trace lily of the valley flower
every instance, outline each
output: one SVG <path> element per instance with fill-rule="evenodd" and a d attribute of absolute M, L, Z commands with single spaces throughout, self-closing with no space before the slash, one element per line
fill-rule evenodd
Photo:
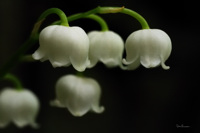
<path fill-rule="evenodd" d="M 57 67 L 68 66 L 72 64 L 74 68 L 78 71 L 84 71 L 85 69 L 89 64 L 88 56 L 89 50 L 89 40 L 87 35 L 83 29 L 79 27 L 69 27 L 58 25 L 52 25 L 54 26 L 49 26 L 42 30 L 40 34 L 39 39 L 40 46 L 38 50 L 33 54 L 33 58 L 37 60 L 46 61 L 44 60 L 49 60 L 53 66 L 53 67 Z"/>
<path fill-rule="evenodd" d="M 127 39 L 125 45 L 127 55 L 126 59 L 123 59 L 123 62 L 126 66 L 127 64 L 127 69 L 132 70 L 136 68 L 140 65 L 140 62 L 144 67 L 148 68 L 152 68 L 161 65 L 163 69 L 170 69 L 168 68 L 170 67 L 165 65 L 165 61 L 167 60 L 170 55 L 172 48 L 171 40 L 169 36 L 163 31 L 158 29 L 142 29 L 144 30 L 139 30 L 132 33 Z"/>
<path fill-rule="evenodd" d="M 28 125 L 33 126 L 31 127 L 36 128 L 39 126 L 37 125 L 39 124 L 35 123 L 35 119 L 38 113 L 39 107 L 39 103 L 38 99 L 31 91 L 27 90 L 17 90 L 10 88 L 4 88 L 0 94 L 0 127 L 5 127 L 11 122 L 13 122 L 16 126 L 21 128 Z"/>
<path fill-rule="evenodd" d="M 100 107 L 99 104 L 100 97 L 101 93 L 101 89 L 99 85 L 95 80 L 91 78 L 81 77 L 73 75 L 67 75 L 62 77 L 57 81 L 56 86 L 56 100 L 52 101 L 51 104 L 53 106 L 66 108 L 75 116 L 82 116 L 88 112 L 88 111 L 92 111 L 96 113 L 101 113 L 104 111 L 104 107 Z"/>
<path fill-rule="evenodd" d="M 103 63 L 108 67 L 113 67 L 121 65 L 122 56 L 124 49 L 124 43 L 122 39 L 119 35 L 112 31 L 93 31 L 89 33 L 88 32 L 88 36 L 90 41 L 90 48 L 89 55 L 90 63 L 91 63 L 89 67 L 90 68 L 96 65 L 98 61 L 102 62 Z"/>

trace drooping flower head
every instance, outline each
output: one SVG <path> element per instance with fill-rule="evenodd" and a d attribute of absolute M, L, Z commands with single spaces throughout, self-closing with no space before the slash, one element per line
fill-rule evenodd
<path fill-rule="evenodd" d="M 163 69 L 170 69 L 168 68 L 170 67 L 165 65 L 165 61 L 167 60 L 171 53 L 172 47 L 171 40 L 169 36 L 163 31 L 158 29 L 142 29 L 144 30 L 139 30 L 132 33 L 127 39 L 125 43 L 125 46 L 127 55 L 126 59 L 123 59 L 123 62 L 126 66 L 127 64 L 127 69 L 132 70 L 138 67 L 140 64 L 141 63 L 144 67 L 149 68 L 157 67 L 157 66 L 161 65 Z"/>
<path fill-rule="evenodd" d="M 96 113 L 101 113 L 104 111 L 104 107 L 100 107 L 99 104 L 100 97 L 101 93 L 101 89 L 99 85 L 95 80 L 91 78 L 81 77 L 73 75 L 67 75 L 62 77 L 57 81 L 56 86 L 56 100 L 52 101 L 51 104 L 53 106 L 61 107 L 66 108 L 75 116 L 82 116 L 88 112 L 88 111 L 92 111 Z"/>
<path fill-rule="evenodd" d="M 92 67 L 96 65 L 98 61 L 102 62 L 103 63 L 108 67 L 113 67 L 122 65 L 121 64 L 122 56 L 124 49 L 124 43 L 122 39 L 119 35 L 112 31 L 93 31 L 89 33 L 88 32 L 88 36 L 90 41 L 90 45 L 89 58 L 91 63 L 89 67 L 91 68 Z"/>
<path fill-rule="evenodd" d="M 23 90 L 17 90 L 10 88 L 4 88 L 0 94 L 0 127 L 5 127 L 11 122 L 13 122 L 16 126 L 21 128 L 28 125 L 33 126 L 31 127 L 36 128 L 39 126 L 37 125 L 39 124 L 35 123 L 35 119 L 38 113 L 39 109 L 39 102 L 37 97 L 30 91 L 25 89 Z"/>
<path fill-rule="evenodd" d="M 49 26 L 42 30 L 40 34 L 39 39 L 40 46 L 37 51 L 33 54 L 33 58 L 37 60 L 46 61 L 44 60 L 49 60 L 53 66 L 53 67 L 57 67 L 68 66 L 72 64 L 74 68 L 78 71 L 84 71 L 85 69 L 89 64 L 88 56 L 89 48 L 89 40 L 87 35 L 83 29 L 79 27 L 69 27 L 58 25 L 52 25 L 54 26 Z"/>

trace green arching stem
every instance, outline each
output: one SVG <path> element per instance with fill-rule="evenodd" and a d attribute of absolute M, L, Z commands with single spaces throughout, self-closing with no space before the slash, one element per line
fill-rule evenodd
<path fill-rule="evenodd" d="M 141 15 L 134 11 L 123 7 L 102 7 L 98 6 L 100 7 L 95 8 L 84 13 L 81 13 L 73 15 L 69 17 L 68 18 L 69 21 L 73 21 L 78 19 L 86 17 L 92 14 L 97 14 L 97 13 L 101 14 L 116 13 L 121 13 L 129 15 L 133 17 L 138 20 L 142 27 L 142 29 L 149 29 L 149 26 L 147 22 Z"/>
<path fill-rule="evenodd" d="M 137 20 L 138 20 L 142 27 L 142 29 L 149 29 L 149 26 L 147 22 L 141 15 L 134 11 L 130 9 L 123 7 L 101 7 L 99 11 L 99 13 L 103 14 L 108 13 L 121 13 L 129 15 L 133 17 Z"/>
<path fill-rule="evenodd" d="M 100 16 L 92 14 L 93 15 L 90 15 L 84 18 L 87 18 L 92 19 L 98 22 L 101 26 L 101 31 L 108 31 L 109 29 L 107 24 L 104 19 L 103 20 Z"/>
<path fill-rule="evenodd" d="M 127 14 L 133 17 L 139 21 L 142 27 L 142 29 L 149 29 L 150 28 L 147 22 L 141 15 L 134 11 L 126 8 L 123 9 L 119 12 L 122 13 Z"/>
<path fill-rule="evenodd" d="M 46 18 L 48 15 L 56 13 L 54 14 L 56 14 L 60 17 L 61 23 L 61 25 L 65 26 L 69 26 L 67 17 L 66 16 L 64 12 L 58 8 L 52 8 L 48 9 L 42 13 L 38 20 L 39 21 L 40 21 Z"/>
<path fill-rule="evenodd" d="M 109 29 L 107 24 L 104 19 L 97 15 L 93 14 L 85 16 L 86 15 L 80 14 L 74 14 L 76 15 L 69 16 L 68 19 L 69 22 L 76 20 L 75 17 L 76 16 L 82 16 L 82 15 L 84 16 L 80 18 L 86 18 L 94 20 L 100 24 L 101 26 L 101 30 L 104 31 L 108 31 Z"/>
<path fill-rule="evenodd" d="M 82 18 L 89 16 L 89 15 L 98 13 L 101 7 L 96 7 L 98 8 L 95 8 L 86 12 L 82 13 L 75 14 L 68 17 L 68 21 L 72 21 Z"/>
<path fill-rule="evenodd" d="M 105 26 L 107 25 L 105 21 L 101 18 L 96 18 L 98 17 L 93 15 L 98 13 L 100 14 L 117 13 L 121 13 L 129 15 L 133 17 L 137 20 L 138 20 L 142 27 L 142 29 L 149 29 L 149 26 L 147 22 L 141 15 L 134 11 L 130 9 L 122 7 L 99 7 L 101 6 L 97 7 L 84 13 L 80 13 L 69 16 L 68 19 L 69 22 L 79 19 L 84 18 L 90 18 L 95 20 L 102 26 L 103 30 L 108 30 Z"/>
<path fill-rule="evenodd" d="M 22 84 L 19 79 L 15 76 L 11 74 L 6 74 L 4 78 L 6 80 L 7 80 L 11 81 L 14 85 L 16 89 L 20 91 L 21 90 L 23 90 L 23 88 Z"/>
<path fill-rule="evenodd" d="M 68 22 L 70 22 L 78 19 L 82 19 L 83 18 L 84 19 L 85 18 L 94 20 L 100 24 L 102 32 L 103 31 L 108 31 L 109 29 L 107 24 L 105 20 L 99 16 L 95 14 L 93 14 L 86 16 L 80 17 L 78 17 L 83 15 L 80 13 L 76 14 L 75 14 L 68 17 Z M 61 21 L 59 20 L 54 22 L 53 21 L 52 25 L 60 25 Z M 73 19 L 76 17 L 74 16 L 78 16 L 77 19 Z"/>

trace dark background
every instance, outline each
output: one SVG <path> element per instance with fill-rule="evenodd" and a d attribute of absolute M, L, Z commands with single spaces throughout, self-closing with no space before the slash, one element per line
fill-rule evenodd
<path fill-rule="evenodd" d="M 55 108 L 49 106 L 49 101 L 55 99 L 54 86 L 56 81 L 61 75 L 77 73 L 72 67 L 64 68 L 53 68 L 48 61 L 43 63 L 38 62 L 34 63 L 24 63 L 16 67 L 11 71 L 21 79 L 25 87 L 30 89 L 39 97 L 41 104 L 40 112 L 37 121 L 40 125 L 40 129 L 36 130 L 27 127 L 19 129 L 11 123 L 6 129 L 0 129 L 0 133 L 176 133 L 181 132 L 196 133 L 200 133 L 199 84 L 199 34 L 199 10 L 197 2 L 190 1 L 172 2 L 166 1 L 118 0 L 86 0 L 82 1 L 78 0 L 33 0 L 0 0 L 0 66 L 2 66 L 24 41 L 28 36 L 34 24 L 41 13 L 48 8 L 55 7 L 62 9 L 68 16 L 72 14 L 87 11 L 98 6 L 124 6 L 134 10 L 141 14 L 147 21 L 151 28 L 156 28 L 164 30 L 171 37 L 173 50 L 171 55 L 166 64 L 170 66 L 170 70 L 164 70 L 160 67 L 152 69 L 146 69 L 142 66 L 134 71 L 123 71 L 118 68 L 109 69 L 100 63 L 93 69 L 87 69 L 84 74 L 89 77 L 95 78 L 100 84 L 102 88 L 102 94 L 101 103 L 106 109 L 103 114 L 97 114 L 89 113 L 80 118 L 73 117 L 66 109 Z M 109 14 L 101 15 L 108 23 L 110 29 L 120 34 L 125 41 L 130 33 L 141 28 L 138 22 L 126 15 L 122 14 Z M 99 25 L 95 22 L 91 20 L 86 20 L 82 19 L 69 24 L 72 25 L 81 26 L 87 32 L 100 29 Z M 50 23 L 59 17 L 53 15 L 47 19 L 45 23 Z M 37 44 L 26 54 L 31 54 L 40 46 Z M 10 83 L 0 81 L 1 89 Z M 188 126 L 180 128 L 181 125 Z"/>

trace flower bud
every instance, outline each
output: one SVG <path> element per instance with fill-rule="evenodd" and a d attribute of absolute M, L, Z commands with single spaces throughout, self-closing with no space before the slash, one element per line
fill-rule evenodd
<path fill-rule="evenodd" d="M 170 69 L 168 68 L 170 67 L 165 65 L 165 61 L 167 60 L 170 55 L 172 48 L 172 46 L 170 38 L 164 31 L 157 29 L 142 29 L 144 30 L 139 30 L 132 33 L 127 39 L 125 45 L 127 55 L 126 59 L 123 59 L 123 62 L 126 66 L 127 64 L 127 69 L 132 70 L 138 67 L 140 64 L 141 63 L 144 67 L 149 68 L 157 67 L 157 66 L 161 65 L 163 69 Z"/>
<path fill-rule="evenodd" d="M 92 67 L 96 65 L 98 61 L 102 62 L 103 63 L 108 67 L 113 67 L 122 65 L 121 64 L 122 56 L 124 49 L 124 43 L 121 37 L 117 34 L 112 31 L 103 31 L 105 32 L 99 31 L 93 31 L 89 33 L 88 32 L 88 36 L 90 41 L 90 48 L 89 55 L 90 63 L 91 63 L 89 67 L 91 68 Z"/>
<path fill-rule="evenodd" d="M 37 60 L 46 61 L 44 60 L 49 60 L 53 66 L 54 67 L 56 67 L 69 66 L 71 63 L 77 71 L 84 71 L 85 69 L 89 64 L 88 56 L 89 48 L 89 40 L 87 35 L 84 30 L 79 27 L 69 27 L 58 25 L 52 25 L 54 26 L 49 26 L 42 30 L 40 34 L 39 39 L 40 46 L 38 50 L 33 54 L 33 58 Z"/>
<path fill-rule="evenodd" d="M 5 88 L 0 94 L 0 127 L 4 127 L 6 126 L 12 121 L 16 126 L 21 128 L 27 125 L 31 125 L 33 128 L 37 128 L 39 126 L 35 122 L 36 115 L 38 114 L 39 107 L 39 103 L 38 99 L 31 91 L 27 90 L 17 90 L 9 88 Z"/>
<path fill-rule="evenodd" d="M 99 85 L 94 79 L 90 78 L 80 77 L 73 75 L 67 75 L 62 77 L 57 81 L 56 86 L 56 100 L 52 101 L 50 104 L 53 106 L 61 107 L 66 108 L 75 116 L 82 116 L 88 112 L 90 110 L 96 113 L 101 113 L 104 111 L 104 107 L 100 107 L 99 104 L 100 97 L 101 93 L 101 89 Z"/>

